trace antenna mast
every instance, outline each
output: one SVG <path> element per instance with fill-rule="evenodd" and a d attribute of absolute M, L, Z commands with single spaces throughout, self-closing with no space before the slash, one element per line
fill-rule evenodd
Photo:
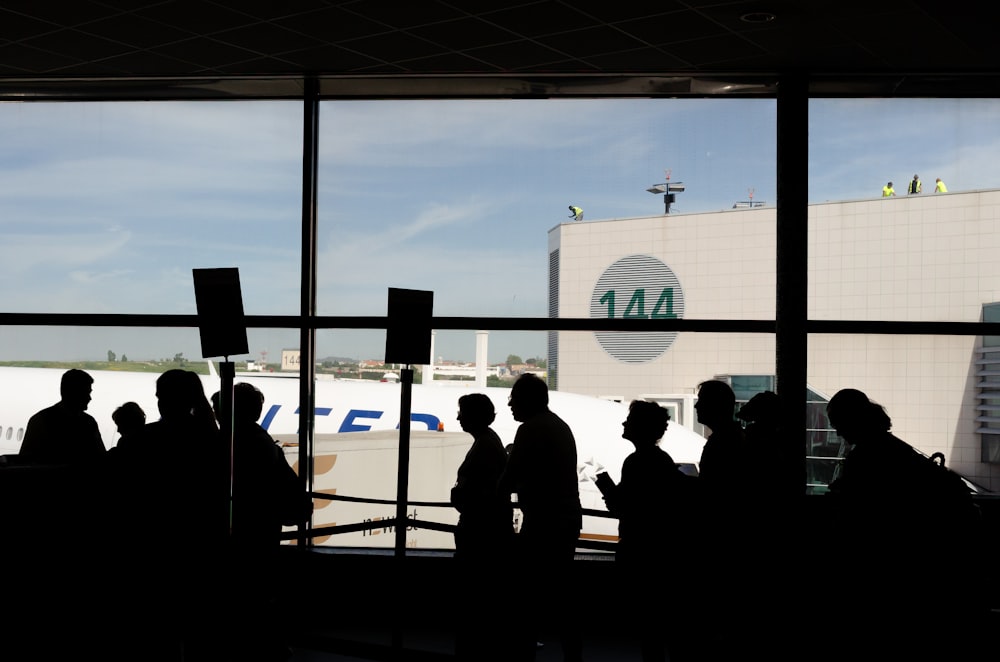
<path fill-rule="evenodd" d="M 685 185 L 681 182 L 670 183 L 671 169 L 665 169 L 665 182 L 661 184 L 656 184 L 646 190 L 651 193 L 656 194 L 663 194 L 665 208 L 664 213 L 667 216 L 670 212 L 670 205 L 674 202 L 676 198 L 675 194 L 685 191 Z"/>

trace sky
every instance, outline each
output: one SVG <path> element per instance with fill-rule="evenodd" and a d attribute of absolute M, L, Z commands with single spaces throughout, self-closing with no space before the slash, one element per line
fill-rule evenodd
<path fill-rule="evenodd" d="M 322 315 L 384 315 L 390 286 L 434 291 L 434 315 L 452 316 L 546 317 L 548 294 L 547 232 L 569 218 L 569 204 L 584 208 L 584 221 L 663 214 L 663 198 L 645 190 L 667 179 L 686 184 L 670 211 L 675 214 L 717 211 L 749 199 L 775 204 L 775 102 L 762 99 L 450 100 L 332 101 L 321 103 L 317 306 Z M 0 264 L 0 310 L 7 312 L 148 313 L 196 313 L 191 269 L 238 266 L 245 310 L 250 314 L 290 315 L 298 313 L 301 204 L 301 106 L 292 101 L 224 102 L 0 103 L 0 223 L 5 251 Z M 940 176 L 952 191 L 1000 187 L 1000 102 L 989 100 L 830 100 L 810 103 L 810 202 L 878 197 L 887 180 L 902 194 L 913 174 L 920 174 L 927 194 Z M 0 328 L 0 359 L 101 360 L 109 350 L 134 360 L 201 355 L 197 330 Z M 377 359 L 384 354 L 384 332 L 372 330 L 320 332 L 318 355 Z M 545 333 L 491 333 L 488 359 L 545 357 Z M 298 347 L 296 331 L 251 330 L 250 357 L 276 361 L 282 349 Z M 438 332 L 434 356 L 463 361 L 475 358 L 475 336 L 470 332 Z"/>

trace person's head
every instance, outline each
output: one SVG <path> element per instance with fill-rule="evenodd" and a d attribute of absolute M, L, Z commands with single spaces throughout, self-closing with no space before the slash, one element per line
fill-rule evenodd
<path fill-rule="evenodd" d="M 76 369 L 69 369 L 62 376 L 60 386 L 60 394 L 63 404 L 81 411 L 86 410 L 91 399 L 93 379 L 89 374 L 82 370 Z"/>
<path fill-rule="evenodd" d="M 913 177 L 914 181 L 915 180 L 919 179 L 918 175 L 916 173 Z"/>
<path fill-rule="evenodd" d="M 240 422 L 256 423 L 261 416 L 265 399 L 263 393 L 254 385 L 245 382 L 235 383 L 233 390 L 233 398 L 234 420 Z"/>
<path fill-rule="evenodd" d="M 458 419 L 463 431 L 473 433 L 486 428 L 494 422 L 496 415 L 494 405 L 487 395 L 479 393 L 469 393 L 461 396 L 458 401 Z"/>
<path fill-rule="evenodd" d="M 211 408 L 205 395 L 204 388 L 200 379 L 196 373 L 181 369 L 171 369 L 160 375 L 156 382 L 156 396 L 158 400 L 158 409 L 162 419 L 170 419 L 186 416 L 200 415 L 207 409 L 210 415 Z"/>
<path fill-rule="evenodd" d="M 882 406 L 870 400 L 868 396 L 860 390 L 847 388 L 838 391 L 827 404 L 827 415 L 831 425 L 847 443 L 854 444 L 867 437 L 874 436 L 887 432 L 891 429 L 891 419 Z"/>
<path fill-rule="evenodd" d="M 889 181 L 887 185 L 890 189 L 893 185 L 893 182 L 891 181 Z"/>
<path fill-rule="evenodd" d="M 642 445 L 652 445 L 661 440 L 667 429 L 670 418 L 668 410 L 655 402 L 640 400 L 634 400 L 630 403 L 628 416 L 622 424 L 623 430 L 622 437 L 632 442 L 638 447 Z"/>
<path fill-rule="evenodd" d="M 941 178 L 936 178 L 936 182 L 940 182 L 942 181 Z"/>
<path fill-rule="evenodd" d="M 719 380 L 708 380 L 698 385 L 698 398 L 694 406 L 696 411 L 698 421 L 710 428 L 715 429 L 722 423 L 732 422 L 735 408 L 735 395 L 732 389 L 726 382 Z"/>
<path fill-rule="evenodd" d="M 548 403 L 548 388 L 546 382 L 533 373 L 525 373 L 516 380 L 512 388 L 508 403 L 511 409 L 513 417 L 516 421 L 522 422 L 547 409 Z"/>
<path fill-rule="evenodd" d="M 780 400 L 777 394 L 771 391 L 764 391 L 754 395 L 736 414 L 738 418 L 750 424 L 768 427 L 776 427 L 779 417 L 779 410 Z"/>
<path fill-rule="evenodd" d="M 116 409 L 112 414 L 112 420 L 116 425 L 119 435 L 124 436 L 140 429 L 145 425 L 146 419 L 145 411 L 135 402 L 130 401 L 123 404 Z"/>

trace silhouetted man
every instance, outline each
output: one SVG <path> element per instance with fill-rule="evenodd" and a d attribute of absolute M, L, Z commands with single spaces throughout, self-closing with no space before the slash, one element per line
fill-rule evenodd
<path fill-rule="evenodd" d="M 700 383 L 695 408 L 698 421 L 711 430 L 703 447 L 699 468 L 702 521 L 698 525 L 698 539 L 694 544 L 700 556 L 694 561 L 695 572 L 701 576 L 692 607 L 698 615 L 697 631 L 693 636 L 699 637 L 698 655 L 707 660 L 728 659 L 737 655 L 738 642 L 745 642 L 747 633 L 743 626 L 747 624 L 743 611 L 723 607 L 728 596 L 747 595 L 749 575 L 743 566 L 719 554 L 718 550 L 731 550 L 743 543 L 753 532 L 746 517 L 753 474 L 742 429 L 735 419 L 735 395 L 728 383 L 718 380 L 711 380 Z"/>
<path fill-rule="evenodd" d="M 514 419 L 520 422 L 500 484 L 501 493 L 516 493 L 523 520 L 516 540 L 519 564 L 518 573 L 524 585 L 514 590 L 520 594 L 518 601 L 526 606 L 525 623 L 529 629 L 515 642 L 519 659 L 533 659 L 537 634 L 535 630 L 543 611 L 558 624 L 566 662 L 578 662 L 582 656 L 580 632 L 574 625 L 570 605 L 574 592 L 569 581 L 577 543 L 582 525 L 582 513 L 578 487 L 577 454 L 574 436 L 568 425 L 548 408 L 548 390 L 546 382 L 529 373 L 520 377 L 512 388 L 509 403 Z"/>
<path fill-rule="evenodd" d="M 232 551 L 229 580 L 229 613 L 233 615 L 230 648 L 233 659 L 282 660 L 290 654 L 280 625 L 273 622 L 272 615 L 279 608 L 277 602 L 280 588 L 287 578 L 280 572 L 277 558 L 283 525 L 297 525 L 309 519 L 313 503 L 295 472 L 289 465 L 282 450 L 266 430 L 258 424 L 264 406 L 264 395 L 253 384 L 240 382 L 233 386 L 233 452 L 231 542 Z"/>
<path fill-rule="evenodd" d="M 709 380 L 699 384 L 698 399 L 694 405 L 698 421 L 711 430 L 704 446 L 699 466 L 699 477 L 708 489 L 717 492 L 725 491 L 732 492 L 743 491 L 748 480 L 747 451 L 742 429 L 735 419 L 735 396 L 729 384 L 719 380 Z"/>
<path fill-rule="evenodd" d="M 91 398 L 93 379 L 87 372 L 73 368 L 63 374 L 60 387 L 61 401 L 36 413 L 29 419 L 19 454 L 20 458 L 28 462 L 53 465 L 71 465 L 84 463 L 98 458 L 106 451 L 97 422 L 86 411 Z"/>

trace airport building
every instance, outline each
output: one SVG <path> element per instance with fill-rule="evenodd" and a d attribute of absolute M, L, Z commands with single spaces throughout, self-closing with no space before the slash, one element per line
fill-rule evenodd
<path fill-rule="evenodd" d="M 808 320 L 846 320 L 930 323 L 991 322 L 1000 314 L 1000 263 L 994 258 L 1000 248 L 1000 189 L 811 204 L 808 208 Z M 755 206 L 708 213 L 676 214 L 563 223 L 549 231 L 550 317 L 603 319 L 774 320 L 776 315 L 776 209 Z M 941 452 L 948 466 L 989 489 L 1000 488 L 1000 338 L 969 335 L 913 335 L 888 333 L 809 333 L 807 345 L 808 456 L 836 456 L 838 440 L 825 421 L 824 402 L 841 388 L 859 388 L 885 407 L 893 422 L 893 433 L 930 455 Z M 699 382 L 715 378 L 728 380 L 742 401 L 759 391 L 774 389 L 776 347 L 774 332 L 693 333 L 679 332 L 553 331 L 549 343 L 550 378 L 558 389 L 623 400 L 656 399 L 672 409 L 675 421 L 697 428 L 692 405 Z"/>

